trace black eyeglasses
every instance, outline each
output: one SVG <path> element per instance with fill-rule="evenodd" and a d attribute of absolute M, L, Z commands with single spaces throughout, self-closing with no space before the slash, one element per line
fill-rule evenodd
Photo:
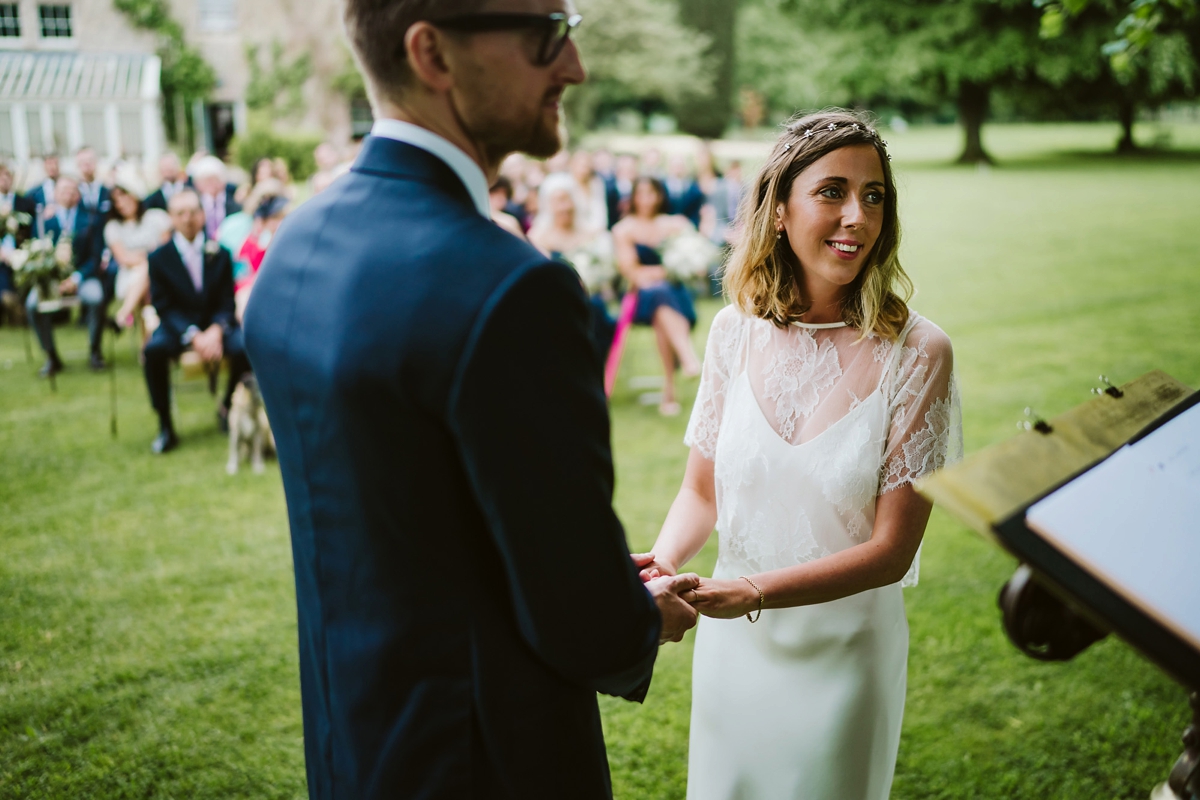
<path fill-rule="evenodd" d="M 543 33 L 535 63 L 538 66 L 547 66 L 555 61 L 564 48 L 572 32 L 582 21 L 582 16 L 578 14 L 553 13 L 544 15 L 527 13 L 480 13 L 462 15 L 439 20 L 429 20 L 434 26 L 466 32 L 483 32 L 524 29 L 541 29 Z"/>

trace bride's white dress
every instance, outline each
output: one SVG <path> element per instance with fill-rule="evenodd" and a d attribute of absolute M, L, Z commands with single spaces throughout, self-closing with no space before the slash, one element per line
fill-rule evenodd
<path fill-rule="evenodd" d="M 896 344 L 851 328 L 780 328 L 765 320 L 747 317 L 731 305 L 718 314 L 712 325 L 701 384 L 685 441 L 714 462 L 720 551 L 713 577 L 727 579 L 800 564 L 862 543 L 871 537 L 877 498 L 961 456 L 961 426 L 949 338 L 934 324 L 913 313 Z M 820 605 L 764 611 L 758 621 L 701 619 L 696 637 L 687 798 L 691 800 L 884 800 L 889 794 L 899 742 L 906 684 L 908 633 L 901 586 L 916 584 L 919 554 L 903 582 Z"/>

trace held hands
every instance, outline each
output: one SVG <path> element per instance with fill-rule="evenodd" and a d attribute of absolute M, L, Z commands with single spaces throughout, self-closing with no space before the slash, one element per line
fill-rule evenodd
<path fill-rule="evenodd" d="M 757 590 L 744 579 L 724 580 L 701 578 L 691 575 L 684 575 L 677 578 L 695 578 L 694 585 L 692 581 L 677 586 L 677 596 L 697 613 L 720 619 L 733 619 L 756 611 L 759 607 L 759 596 Z M 631 554 L 634 566 L 640 569 L 640 576 L 649 589 L 651 585 L 676 575 L 677 568 L 665 558 L 657 558 L 654 553 Z M 686 630 L 694 625 L 694 621 L 679 633 L 679 638 L 671 638 L 670 641 L 679 641 Z M 666 639 L 666 617 L 664 612 L 664 641 Z"/>
<path fill-rule="evenodd" d="M 206 362 L 212 363 L 219 362 L 223 356 L 223 332 L 219 325 L 214 325 L 196 335 L 192 340 L 192 345 L 195 352 Z"/>
<path fill-rule="evenodd" d="M 646 587 L 654 599 L 662 617 L 660 644 L 667 641 L 680 642 L 686 632 L 695 626 L 698 618 L 697 611 L 681 596 L 693 590 L 700 584 L 701 578 L 693 573 L 676 576 L 662 576 L 646 581 Z"/>

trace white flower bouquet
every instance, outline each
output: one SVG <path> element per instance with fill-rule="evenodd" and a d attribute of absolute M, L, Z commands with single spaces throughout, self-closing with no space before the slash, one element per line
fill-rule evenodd
<path fill-rule="evenodd" d="M 63 235 L 57 245 L 48 237 L 30 239 L 19 248 L 9 253 L 9 261 L 18 287 L 23 290 L 36 287 L 41 301 L 47 301 L 58 297 L 58 284 L 72 272 L 73 253 L 71 238 Z"/>
<path fill-rule="evenodd" d="M 695 230 L 690 230 L 671 237 L 664 242 L 662 260 L 670 279 L 679 283 L 692 284 L 701 282 L 707 278 L 711 268 L 717 265 L 720 257 L 720 249 L 707 238 Z"/>
<path fill-rule="evenodd" d="M 30 225 L 32 221 L 32 217 L 29 213 L 15 211 L 8 203 L 0 203 L 0 236 L 9 235 L 15 236 L 22 226 Z"/>
<path fill-rule="evenodd" d="M 611 239 L 606 233 L 596 236 L 562 256 L 578 273 L 589 294 L 595 294 L 605 286 L 610 284 L 616 275 L 614 255 Z"/>

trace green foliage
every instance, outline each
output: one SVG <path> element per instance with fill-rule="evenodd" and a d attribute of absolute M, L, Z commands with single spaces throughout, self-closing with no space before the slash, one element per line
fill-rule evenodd
<path fill-rule="evenodd" d="M 675 5 L 669 0 L 579 0 L 577 5 L 585 20 L 578 31 L 577 41 L 590 77 L 585 84 L 569 89 L 565 100 L 571 125 L 576 128 L 590 128 L 601 109 L 644 104 L 663 103 L 676 106 L 689 97 L 705 95 L 711 85 L 714 70 L 710 60 L 704 57 L 711 39 L 680 24 Z"/>
<path fill-rule="evenodd" d="M 1132 0 L 1123 14 L 1118 13 L 1113 26 L 1114 39 L 1105 43 L 1101 51 L 1109 57 L 1114 72 L 1126 81 L 1135 80 L 1137 68 L 1154 59 L 1153 46 L 1169 35 L 1191 32 L 1193 47 L 1198 38 L 1197 30 L 1200 5 L 1197 0 Z M 1034 4 L 1042 9 L 1042 35 L 1048 39 L 1059 38 L 1067 30 L 1069 20 L 1082 14 L 1090 8 L 1098 6 L 1114 11 L 1113 0 L 1034 0 Z"/>
<path fill-rule="evenodd" d="M 172 17 L 167 0 L 113 0 L 113 8 L 125 14 L 136 27 L 154 32 L 159 36 L 158 54 L 162 61 L 162 70 L 160 80 L 165 110 L 172 108 L 177 96 L 187 103 L 193 100 L 206 98 L 216 84 L 216 73 L 196 48 L 186 43 L 182 26 Z M 176 131 L 177 139 L 182 133 Z"/>
<path fill-rule="evenodd" d="M 233 162 L 249 172 L 256 161 L 262 158 L 284 158 L 293 180 L 304 181 L 317 170 L 313 153 L 315 149 L 325 138 L 319 134 L 291 133 L 286 134 L 278 133 L 268 124 L 252 122 L 247 133 L 235 137 L 230 144 L 230 154 Z"/>
<path fill-rule="evenodd" d="M 335 73 L 330 82 L 331 88 L 350 101 L 368 98 L 365 80 L 353 56 L 344 44 L 341 48 L 344 60 L 341 69 Z"/>
<path fill-rule="evenodd" d="M 311 54 L 305 53 L 298 55 L 289 62 L 285 59 L 283 44 L 277 40 L 272 40 L 269 63 L 265 68 L 260 55 L 260 45 L 252 44 L 246 45 L 246 57 L 249 68 L 249 80 L 245 94 L 245 100 L 248 108 L 254 110 L 270 110 L 276 119 L 288 119 L 302 110 L 304 105 L 303 88 L 313 73 Z"/>
<path fill-rule="evenodd" d="M 711 42 L 704 54 L 713 66 L 712 83 L 701 97 L 685 99 L 678 109 L 679 122 L 683 131 L 706 138 L 719 138 L 724 132 L 731 118 L 736 46 L 735 32 L 740 0 L 678 0 L 680 19 L 688 26 L 706 35 Z"/>

